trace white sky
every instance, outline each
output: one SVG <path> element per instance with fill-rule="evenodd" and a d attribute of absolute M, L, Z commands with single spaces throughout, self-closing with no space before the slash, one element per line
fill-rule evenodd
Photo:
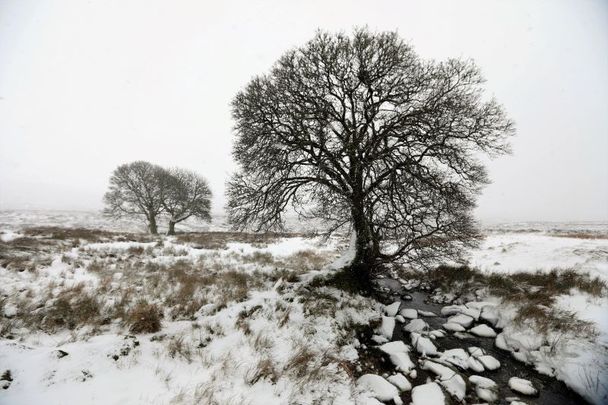
<path fill-rule="evenodd" d="M 488 164 L 493 184 L 487 187 L 479 202 L 478 217 L 485 221 L 540 220 L 608 220 L 608 2 L 604 0 L 492 1 L 214 1 L 82 1 L 0 0 L 0 208 L 73 209 L 99 209 L 110 173 L 118 164 L 139 159 L 195 170 L 207 177 L 214 192 L 214 211 L 220 212 L 224 204 L 224 184 L 234 166 L 231 159 L 232 126 L 229 102 L 254 74 L 265 72 L 284 51 L 311 38 L 317 28 L 350 31 L 353 26 L 367 25 L 376 30 L 397 30 L 423 57 L 441 59 L 452 56 L 474 58 L 488 79 L 487 89 L 501 101 L 517 124 L 518 134 L 513 141 L 514 154 Z"/>

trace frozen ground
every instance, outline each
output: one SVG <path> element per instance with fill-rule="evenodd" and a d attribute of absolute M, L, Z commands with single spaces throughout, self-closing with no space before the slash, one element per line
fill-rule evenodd
<path fill-rule="evenodd" d="M 360 329 L 381 316 L 389 320 L 384 329 L 407 320 L 374 300 L 360 297 L 328 285 L 311 283 L 313 276 L 330 272 L 328 265 L 336 260 L 348 245 L 345 240 L 294 237 L 248 238 L 225 234 L 187 238 L 125 234 L 56 235 L 26 234 L 29 226 L 62 226 L 134 232 L 142 228 L 135 222 L 113 222 L 92 213 L 0 212 L 0 386 L 0 403 L 23 404 L 97 403 L 101 404 L 234 403 L 268 404 L 363 403 L 394 399 L 395 393 L 417 404 L 463 394 L 461 383 L 441 384 L 442 376 L 454 367 L 442 352 L 432 353 L 430 343 L 442 335 L 421 324 L 412 325 L 412 338 L 405 341 L 407 349 L 386 356 L 406 368 L 407 350 L 425 350 L 421 362 L 410 365 L 414 369 L 387 377 L 388 385 L 372 376 L 356 383 L 361 374 L 369 373 L 361 359 Z M 496 338 L 476 321 L 462 329 L 487 336 L 539 370 L 558 377 L 594 403 L 605 403 L 608 357 L 608 303 L 605 292 L 598 298 L 574 289 L 556 298 L 555 307 L 569 311 L 576 319 L 589 320 L 599 335 L 586 337 L 563 332 L 544 335 L 525 325 L 515 323 L 518 305 L 487 293 L 467 298 L 487 303 L 470 305 L 481 313 L 485 304 L 498 309 L 488 319 L 479 321 L 501 336 Z M 608 245 L 606 224 L 524 224 L 489 228 L 482 248 L 471 253 L 471 264 L 486 272 L 499 274 L 568 268 L 607 279 Z M 492 399 L 492 385 L 480 378 L 468 383 L 464 402 Z M 417 380 L 410 373 L 417 370 L 436 374 L 438 383 L 406 388 Z M 133 327 L 142 320 L 151 321 L 158 310 L 160 329 L 150 333 Z M 207 224 L 190 224 L 182 230 L 207 230 Z M 222 220 L 213 222 L 210 229 L 223 230 Z M 443 297 L 458 305 L 465 298 Z M 475 355 L 460 356 L 473 363 Z M 525 388 L 525 384 L 514 380 L 514 386 Z M 444 329 L 443 335 L 460 333 Z"/>
<path fill-rule="evenodd" d="M 470 264 L 487 272 L 511 273 L 525 271 L 542 270 L 546 271 L 555 268 L 573 268 L 608 281 L 608 226 L 603 226 L 599 232 L 596 225 L 593 233 L 581 231 L 549 231 L 527 232 L 516 231 L 498 232 L 489 232 L 480 248 L 472 252 Z M 568 235 L 581 235 L 587 237 L 568 237 Z"/>

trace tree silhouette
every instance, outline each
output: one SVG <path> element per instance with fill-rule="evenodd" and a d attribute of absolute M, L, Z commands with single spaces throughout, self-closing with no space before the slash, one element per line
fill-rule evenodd
<path fill-rule="evenodd" d="M 471 214 L 477 196 L 488 178 L 479 157 L 485 155 L 495 156 L 509 152 L 507 139 L 515 129 L 496 100 L 483 98 L 483 78 L 472 61 L 451 59 L 444 62 L 424 61 L 394 32 L 374 33 L 359 28 L 352 36 L 319 32 L 308 44 L 284 54 L 267 74 L 256 77 L 232 100 L 236 137 L 233 153 L 240 168 L 227 184 L 229 220 L 237 227 L 258 230 L 281 229 L 286 208 L 292 207 L 302 218 L 323 218 L 332 231 L 344 226 L 351 226 L 356 235 L 356 253 L 351 268 L 360 281 L 368 282 L 371 268 L 399 259 L 428 265 L 441 258 L 459 258 L 466 248 L 475 244 L 478 234 Z"/>

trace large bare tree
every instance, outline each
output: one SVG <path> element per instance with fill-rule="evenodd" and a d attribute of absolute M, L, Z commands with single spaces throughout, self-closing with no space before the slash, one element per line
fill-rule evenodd
<path fill-rule="evenodd" d="M 494 156 L 509 152 L 507 139 L 514 131 L 514 126 L 496 101 L 483 95 L 484 80 L 473 61 L 452 59 L 440 63 L 423 60 L 395 32 L 375 33 L 359 28 L 352 36 L 319 32 L 308 44 L 284 54 L 268 73 L 255 78 L 232 100 L 236 137 L 233 153 L 240 169 L 228 183 L 228 208 L 230 221 L 237 226 L 265 230 L 282 227 L 284 211 L 291 206 L 303 217 L 323 218 L 335 229 L 344 225 L 351 226 L 356 235 L 356 253 L 351 268 L 361 281 L 369 281 L 369 271 L 386 262 L 402 259 L 425 265 L 442 258 L 459 258 L 465 248 L 475 244 L 478 235 L 472 215 L 476 197 L 488 179 L 479 157 L 484 154 Z"/>
<path fill-rule="evenodd" d="M 110 184 L 108 192 L 104 196 L 105 207 L 104 213 L 113 217 L 134 216 L 142 217 L 146 220 L 150 234 L 158 234 L 157 217 L 164 211 L 163 203 L 165 196 L 163 177 L 164 168 L 144 161 L 136 161 L 131 163 L 121 165 L 114 170 L 110 178 Z"/>
<path fill-rule="evenodd" d="M 175 225 L 191 217 L 196 217 L 200 219 L 208 221 L 211 219 L 210 214 L 211 203 L 210 199 L 212 194 L 205 179 L 194 172 L 176 168 L 165 170 L 163 177 L 165 196 L 162 203 L 165 212 L 169 217 L 168 235 L 175 235 Z"/>

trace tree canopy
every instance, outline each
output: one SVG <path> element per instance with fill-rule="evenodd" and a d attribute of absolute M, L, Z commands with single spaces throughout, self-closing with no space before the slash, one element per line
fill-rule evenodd
<path fill-rule="evenodd" d="M 157 234 L 158 230 L 157 219 L 161 216 L 167 216 L 169 224 L 168 234 L 174 234 L 176 224 L 192 217 L 197 217 L 202 220 L 210 221 L 211 192 L 205 179 L 194 172 L 177 168 L 169 169 L 144 161 L 137 161 L 121 165 L 115 169 L 110 178 L 110 186 L 104 197 L 105 207 L 104 212 L 108 215 L 115 217 L 142 217 L 146 220 L 150 234 Z"/>
<path fill-rule="evenodd" d="M 175 233 L 175 224 L 183 221 L 193 216 L 203 220 L 210 221 L 211 197 L 211 192 L 205 179 L 192 171 L 176 168 L 165 170 L 162 177 L 164 183 L 165 197 L 162 204 L 165 212 L 169 215 L 169 225 L 168 234 L 171 235 Z"/>
<path fill-rule="evenodd" d="M 458 258 L 465 248 L 474 244 L 478 234 L 471 214 L 477 196 L 488 179 L 480 155 L 496 156 L 509 152 L 507 139 L 514 131 L 514 125 L 497 102 L 483 94 L 484 78 L 471 60 L 450 59 L 440 62 L 423 60 L 394 32 L 373 33 L 365 29 L 357 29 L 351 36 L 320 32 L 304 46 L 286 52 L 267 73 L 254 78 L 234 98 L 232 105 L 236 137 L 233 153 L 239 168 L 227 185 L 229 219 L 236 227 L 263 230 L 282 228 L 285 210 L 291 207 L 303 218 L 322 218 L 334 230 L 348 225 L 356 232 L 356 253 L 352 269 L 365 274 L 377 264 L 403 259 L 425 265 L 439 258 Z"/>

